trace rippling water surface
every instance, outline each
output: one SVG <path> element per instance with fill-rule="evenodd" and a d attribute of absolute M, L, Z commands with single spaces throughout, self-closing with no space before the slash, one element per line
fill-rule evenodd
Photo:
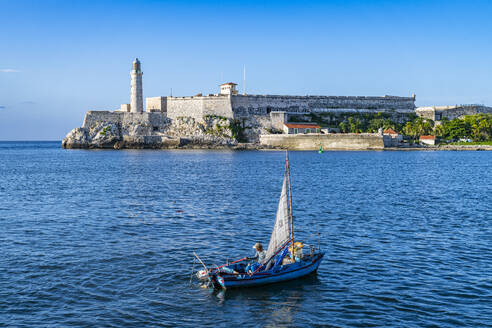
<path fill-rule="evenodd" d="M 317 275 L 298 281 L 262 288 L 213 292 L 189 283 L 194 249 L 209 265 L 249 254 L 256 241 L 268 242 L 282 180 L 284 152 L 176 151 L 102 151 L 62 150 L 59 143 L 5 143 L 0 143 L 0 326 L 103 326 L 126 327 L 149 326 L 222 326 L 233 327 L 272 326 L 301 327 L 316 326 L 359 327 L 378 326 L 433 327 L 492 326 L 492 152 L 291 152 L 291 158 L 296 236 L 317 244 L 316 230 L 321 232 L 321 247 L 327 253 Z"/>

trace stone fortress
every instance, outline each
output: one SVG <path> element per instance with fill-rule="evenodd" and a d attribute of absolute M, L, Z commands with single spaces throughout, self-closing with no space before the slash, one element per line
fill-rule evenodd
<path fill-rule="evenodd" d="M 430 106 L 420 107 L 416 108 L 416 114 L 421 117 L 435 121 L 439 122 L 444 118 L 451 120 L 457 118 L 467 115 L 473 115 L 483 113 L 492 113 L 492 107 L 488 107 L 480 104 L 467 104 L 465 105 L 441 106 Z"/>
<path fill-rule="evenodd" d="M 146 98 L 146 107 L 144 112 L 143 101 L 142 72 L 140 60 L 135 59 L 130 73 L 131 83 L 130 104 L 122 104 L 119 109 L 111 111 L 90 111 L 86 114 L 82 127 L 72 130 L 62 142 L 64 148 L 172 148 L 188 146 L 195 147 L 228 147 L 237 145 L 237 139 L 251 143 L 258 143 L 261 135 L 282 131 L 285 123 L 311 113 L 327 113 L 384 112 L 400 115 L 416 113 L 427 118 L 435 119 L 444 112 L 435 108 L 415 108 L 415 94 L 410 97 L 388 96 L 300 96 L 239 94 L 236 88 L 237 84 L 231 82 L 220 85 L 220 93 L 185 97 L 162 96 Z M 486 112 L 492 108 L 485 107 L 477 109 L 481 112 Z"/>

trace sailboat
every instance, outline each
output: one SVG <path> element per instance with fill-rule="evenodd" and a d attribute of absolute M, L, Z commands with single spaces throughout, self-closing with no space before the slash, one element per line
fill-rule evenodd
<path fill-rule="evenodd" d="M 318 241 L 318 247 L 310 246 L 309 252 L 305 251 L 307 247 L 300 242 L 294 240 L 294 226 L 293 217 L 289 159 L 286 151 L 286 159 L 284 177 L 274 225 L 264 260 L 259 263 L 248 263 L 247 257 L 219 266 L 208 269 L 201 259 L 194 253 L 204 268 L 196 273 L 199 279 L 206 281 L 206 286 L 218 288 L 226 288 L 249 287 L 281 282 L 300 278 L 316 272 L 325 254 L 321 251 Z"/>

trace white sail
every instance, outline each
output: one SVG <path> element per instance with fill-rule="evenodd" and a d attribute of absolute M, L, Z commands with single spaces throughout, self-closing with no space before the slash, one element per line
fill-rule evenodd
<path fill-rule="evenodd" d="M 268 261 L 282 245 L 290 239 L 289 210 L 289 206 L 287 180 L 287 172 L 285 173 L 283 182 L 281 195 L 279 200 L 275 223 L 274 226 L 269 243 L 265 259 L 265 261 Z"/>

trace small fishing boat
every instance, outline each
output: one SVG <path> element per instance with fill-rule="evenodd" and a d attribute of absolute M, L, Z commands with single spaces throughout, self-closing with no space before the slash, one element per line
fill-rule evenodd
<path fill-rule="evenodd" d="M 197 273 L 197 277 L 206 282 L 204 286 L 219 288 L 249 287 L 281 282 L 300 278 L 316 272 L 325 254 L 321 251 L 318 240 L 318 248 L 294 241 L 292 199 L 290 179 L 290 170 L 288 152 L 286 152 L 286 159 L 284 177 L 274 225 L 266 253 L 265 259 L 261 262 L 248 263 L 247 257 L 219 266 L 208 268 L 198 256 L 194 254 L 204 268 Z M 305 251 L 309 247 L 309 252 Z"/>

